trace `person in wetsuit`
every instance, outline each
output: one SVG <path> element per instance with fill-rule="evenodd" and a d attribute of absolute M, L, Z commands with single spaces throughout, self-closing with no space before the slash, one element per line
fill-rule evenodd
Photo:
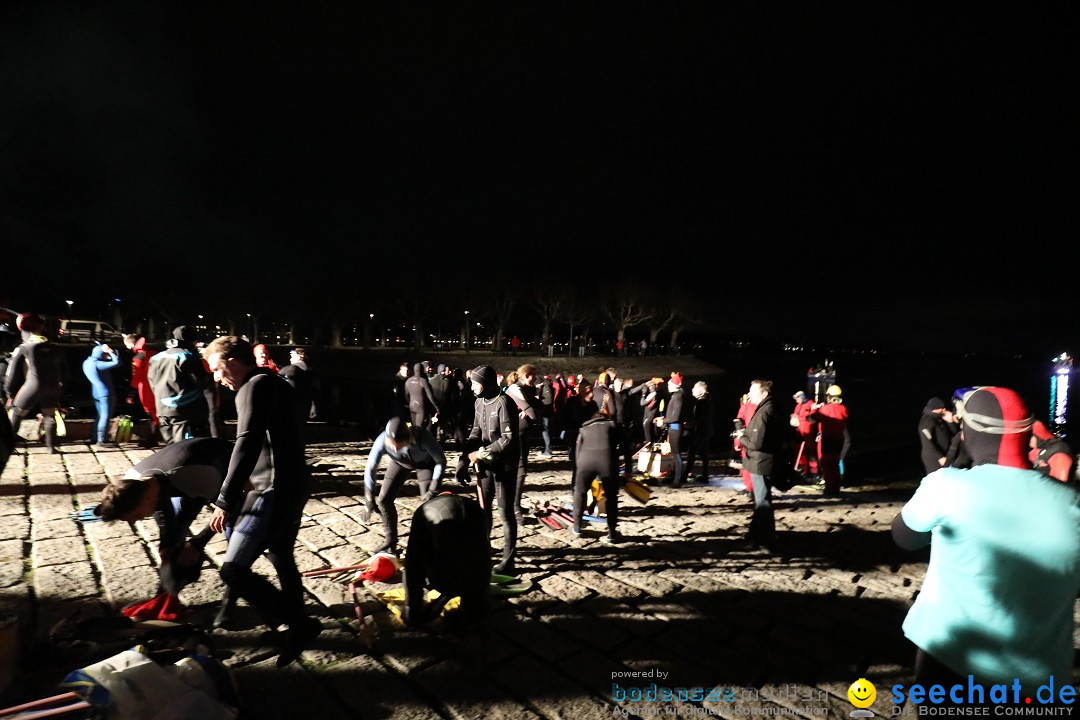
<path fill-rule="evenodd" d="M 594 414 L 580 426 L 576 441 L 573 505 L 573 534 L 580 537 L 582 530 L 581 522 L 584 511 L 586 496 L 593 481 L 598 478 L 603 486 L 608 530 L 605 540 L 610 543 L 619 543 L 620 539 L 617 529 L 618 513 L 618 493 L 619 489 L 617 429 L 607 412 L 600 411 Z"/>
<path fill-rule="evenodd" d="M 543 406 L 537 395 L 535 386 L 538 370 L 534 365 L 526 364 L 519 367 L 516 372 L 516 379 L 507 388 L 506 392 L 513 400 L 518 408 L 519 428 L 519 460 L 517 469 L 514 501 L 515 515 L 519 524 L 523 522 L 523 510 L 521 506 L 528 466 L 529 438 L 529 431 L 539 421 L 543 411 Z"/>
<path fill-rule="evenodd" d="M 107 438 L 109 421 L 115 411 L 116 401 L 115 385 L 112 372 L 119 364 L 119 355 L 107 344 L 94 346 L 88 357 L 83 361 L 82 369 L 90 383 L 97 414 L 97 421 L 94 439 L 99 447 L 105 445 Z"/>
<path fill-rule="evenodd" d="M 405 610 L 403 619 L 408 626 L 421 625 L 433 619 L 441 608 L 442 604 L 428 605 L 425 599 L 427 588 L 436 589 L 444 599 L 461 597 L 460 611 L 469 624 L 483 621 L 487 617 L 490 574 L 490 550 L 484 512 L 476 502 L 463 496 L 444 493 L 425 501 L 414 511 L 408 541 L 403 579 L 405 591 Z"/>
<path fill-rule="evenodd" d="M 708 482 L 709 475 L 710 447 L 714 433 L 714 427 L 712 403 L 707 384 L 703 381 L 699 381 L 693 386 L 692 393 L 694 400 L 692 411 L 693 423 L 693 431 L 686 469 L 686 474 L 688 479 L 692 478 L 696 462 L 700 458 L 702 465 L 702 480 Z"/>
<path fill-rule="evenodd" d="M 202 550 L 215 533 L 208 527 L 189 539 L 189 526 L 203 508 L 209 505 L 218 497 L 233 450 L 233 443 L 217 438 L 193 438 L 168 445 L 140 461 L 126 472 L 120 483 L 110 483 L 104 490 L 94 513 L 106 521 L 122 520 L 131 522 L 153 515 L 159 531 L 158 548 L 161 561 L 159 577 L 162 589 L 174 595 L 197 578 L 202 564 Z M 234 604 L 234 595 L 226 588 L 220 609 L 213 622 L 214 627 L 223 627 Z"/>
<path fill-rule="evenodd" d="M 938 397 L 933 397 L 927 403 L 918 422 L 918 428 L 922 460 L 926 475 L 948 464 L 948 457 L 951 444 L 959 429 L 955 422 L 953 415 L 948 409 L 944 401 Z"/>
<path fill-rule="evenodd" d="M 429 426 L 432 415 L 439 413 L 439 407 L 436 403 L 423 363 L 415 363 L 413 367 L 413 375 L 406 379 L 403 387 L 412 426 L 425 428 Z"/>
<path fill-rule="evenodd" d="M 43 335 L 44 321 L 40 316 L 24 313 L 17 318 L 17 326 L 23 336 L 23 343 L 13 352 L 5 379 L 5 389 L 8 395 L 9 419 L 13 432 L 17 433 L 24 418 L 32 414 L 39 406 L 42 412 L 45 445 L 50 453 L 55 453 L 56 420 L 54 416 L 61 404 L 66 362 L 62 348 L 51 342 Z"/>
<path fill-rule="evenodd" d="M 237 437 L 210 525 L 214 532 L 223 532 L 227 521 L 234 522 L 220 573 L 223 581 L 272 623 L 287 622 L 289 629 L 282 637 L 282 649 L 276 664 L 281 667 L 293 661 L 323 629 L 320 623 L 306 614 L 301 576 L 295 562 L 294 549 L 302 515 L 310 490 L 310 476 L 306 465 L 295 406 L 294 390 L 284 378 L 267 368 L 257 368 L 251 344 L 233 335 L 216 338 L 206 349 L 207 361 L 216 381 L 236 392 Z M 253 571 L 251 565 L 264 551 L 277 573 L 280 589 Z"/>
<path fill-rule="evenodd" d="M 411 427 L 401 418 L 392 418 L 387 424 L 385 430 L 374 441 L 365 468 L 365 520 L 377 506 L 383 520 L 385 543 L 373 552 L 390 552 L 396 555 L 398 538 L 396 499 L 410 473 L 415 472 L 421 498 L 425 501 L 437 492 L 446 463 L 444 452 L 428 431 L 421 427 Z M 375 477 L 380 461 L 384 455 L 388 457 L 388 464 L 376 499 L 376 483 Z"/>
<path fill-rule="evenodd" d="M 516 484 L 516 472 L 519 460 L 519 422 L 517 406 L 511 398 L 500 391 L 495 369 L 488 365 L 476 367 L 471 373 L 471 386 L 475 397 L 473 425 L 460 462 L 472 464 L 478 471 L 478 493 L 486 517 L 489 534 L 492 526 L 493 500 L 497 500 L 503 523 L 503 542 L 502 557 L 494 572 L 510 575 L 514 574 L 517 533 L 518 528 L 513 503 Z"/>

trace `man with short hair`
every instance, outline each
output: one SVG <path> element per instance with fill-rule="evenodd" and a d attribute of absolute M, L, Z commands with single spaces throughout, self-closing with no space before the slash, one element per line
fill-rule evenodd
<path fill-rule="evenodd" d="M 294 390 L 296 402 L 296 411 L 303 437 L 306 441 L 306 425 L 308 420 L 316 417 L 317 410 L 315 398 L 320 387 L 318 376 L 311 369 L 306 358 L 306 352 L 304 348 L 297 347 L 290 350 L 290 364 L 280 370 L 279 374 L 287 380 Z"/>
<path fill-rule="evenodd" d="M 234 336 L 222 336 L 213 341 L 204 351 L 215 381 L 236 392 L 237 434 L 226 477 L 223 481 L 210 526 L 214 532 L 222 532 L 228 519 L 235 521 L 221 569 L 222 581 L 275 624 L 285 622 L 290 627 L 283 637 L 283 649 L 277 660 L 279 667 L 291 663 L 322 630 L 321 623 L 305 614 L 301 576 L 295 564 L 294 547 L 309 489 L 309 478 L 294 405 L 294 390 L 284 378 L 267 368 L 257 367 L 251 344 Z M 252 571 L 251 565 L 264 551 L 277 572 L 280 589 Z"/>
<path fill-rule="evenodd" d="M 771 394 L 773 384 L 771 380 L 757 379 L 752 381 L 748 393 L 748 402 L 756 407 L 752 417 L 745 427 L 737 431 L 739 442 L 746 452 L 745 466 L 751 475 L 754 508 L 749 531 L 749 539 L 752 544 L 759 547 L 771 548 L 775 540 L 775 522 L 771 499 L 771 488 L 774 483 L 780 484 L 787 479 L 780 476 L 785 472 L 785 435 L 788 429 L 788 420 L 778 411 Z"/>

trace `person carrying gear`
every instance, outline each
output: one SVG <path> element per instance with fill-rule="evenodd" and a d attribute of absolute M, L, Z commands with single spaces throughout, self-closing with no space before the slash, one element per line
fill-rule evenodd
<path fill-rule="evenodd" d="M 429 432 L 421 427 L 411 427 L 403 419 L 394 417 L 388 422 L 384 431 L 374 440 L 365 469 L 365 508 L 362 519 L 367 520 L 377 505 L 383 520 L 385 543 L 373 552 L 389 552 L 397 556 L 398 537 L 396 499 L 410 473 L 415 472 L 422 502 L 437 493 L 446 462 L 444 452 Z M 388 457 L 388 465 L 376 500 L 375 492 L 376 485 L 375 476 L 383 455 Z"/>
<path fill-rule="evenodd" d="M 813 411 L 813 405 L 805 392 L 799 391 L 792 396 L 796 403 L 791 418 L 791 422 L 796 432 L 796 453 L 795 470 L 810 479 L 815 480 L 819 473 L 817 442 L 818 426 L 809 419 Z"/>

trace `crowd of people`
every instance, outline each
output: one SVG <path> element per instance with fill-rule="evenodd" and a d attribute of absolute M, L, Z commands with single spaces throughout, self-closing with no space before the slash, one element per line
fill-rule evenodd
<path fill-rule="evenodd" d="M 466 370 L 421 362 L 400 367 L 394 379 L 394 408 L 372 445 L 364 471 L 364 522 L 380 515 L 385 542 L 375 551 L 398 556 L 398 496 L 409 477 L 416 477 L 421 502 L 414 514 L 405 560 L 406 622 L 419 623 L 433 617 L 423 600 L 427 586 L 461 595 L 468 617 L 482 620 L 487 608 L 485 585 L 490 573 L 515 575 L 518 527 L 530 512 L 523 505 L 531 458 L 550 458 L 562 442 L 572 466 L 572 532 L 580 537 L 589 493 L 599 486 L 604 500 L 608 544 L 625 543 L 618 530 L 620 489 L 633 473 L 635 454 L 648 449 L 670 456 L 665 481 L 673 486 L 707 478 L 715 424 L 712 399 L 704 381 L 685 393 L 680 371 L 638 383 L 609 366 L 594 379 L 567 373 L 545 374 L 528 362 L 503 375 L 489 364 Z M 1080 588 L 1080 505 L 1074 479 L 1075 457 L 1066 442 L 1033 417 L 1016 392 L 998 386 L 958 390 L 951 405 L 936 397 L 928 401 L 918 425 L 926 477 L 892 523 L 892 534 L 900 548 L 931 548 L 926 580 L 902 627 L 916 648 L 917 682 L 962 685 L 967 675 L 990 682 L 1017 677 L 1023 685 L 1069 676 L 1072 661 L 1073 607 Z M 311 489 L 303 428 L 312 411 L 312 379 L 301 348 L 293 351 L 290 366 L 279 369 L 245 339 L 226 335 L 199 349 L 186 327 L 177 327 L 165 351 L 153 354 L 137 336 L 124 339 L 133 354 L 132 385 L 165 446 L 134 466 L 122 481 L 108 485 L 96 510 L 103 520 L 132 520 L 153 516 L 158 523 L 162 595 L 172 598 L 202 567 L 207 538 L 225 532 L 227 545 L 220 571 L 226 590 L 215 624 L 225 624 L 237 598 L 243 598 L 271 625 L 283 624 L 278 665 L 290 664 L 323 630 L 305 609 L 301 578 L 293 556 L 303 510 Z M 754 379 L 738 406 L 732 439 L 753 504 L 748 541 L 756 547 L 773 548 L 777 540 L 772 491 L 821 478 L 825 497 L 839 494 L 850 437 L 843 393 L 835 383 L 793 395 L 794 407 L 782 407 L 769 379 Z M 41 333 L 40 319 L 25 315 L 17 322 L 23 341 L 12 353 L 4 384 L 9 411 L 0 428 L 0 441 L 14 445 L 13 432 L 30 413 L 40 410 L 46 423 L 59 404 L 63 357 Z M 93 441 L 103 442 L 117 391 L 109 376 L 120 361 L 110 344 L 100 344 L 83 362 L 98 412 Z M 217 413 L 219 384 L 235 393 L 236 441 L 223 440 Z M 264 553 L 278 574 L 276 585 L 251 568 Z M 496 505 L 502 521 L 499 559 L 491 560 Z M 207 527 L 192 535 L 189 526 L 204 507 L 213 508 Z M 457 451 L 457 465 L 449 469 L 448 448 Z M 45 447 L 56 449 L 45 422 Z M 450 494 L 444 484 L 450 477 L 459 485 Z"/>

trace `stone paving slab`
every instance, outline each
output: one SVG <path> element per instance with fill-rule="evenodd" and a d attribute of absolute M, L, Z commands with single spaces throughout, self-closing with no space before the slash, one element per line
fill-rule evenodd
<path fill-rule="evenodd" d="M 305 579 L 308 606 L 325 630 L 297 663 L 279 670 L 272 639 L 254 611 L 241 602 L 234 626 L 211 633 L 212 646 L 232 670 L 252 718 L 522 719 L 676 716 L 745 718 L 755 711 L 809 718 L 850 713 L 846 687 L 861 675 L 880 683 L 911 682 L 913 651 L 899 627 L 922 582 L 928 553 L 902 553 L 891 541 L 888 524 L 915 487 L 915 480 L 849 488 L 841 498 L 823 498 L 817 488 L 796 488 L 775 500 L 780 543 L 773 555 L 745 545 L 751 507 L 745 493 L 705 486 L 657 487 L 647 505 L 623 498 L 620 529 L 629 543 L 608 547 L 591 527 L 581 539 L 528 519 L 518 535 L 521 577 L 534 583 L 529 593 L 495 601 L 486 631 L 465 638 L 437 630 L 407 630 L 379 603 L 364 597 L 369 632 L 360 634 L 346 585 L 324 577 Z M 0 608 L 18 612 L 23 654 L 15 689 L 44 695 L 70 667 L 44 661 L 50 631 L 76 618 L 111 612 L 156 592 L 156 526 L 152 521 L 79 524 L 68 513 L 96 500 L 102 487 L 149 453 L 132 445 L 100 449 L 72 443 L 53 456 L 34 446 L 12 458 L 0 479 Z M 363 473 L 369 442 L 314 444 L 308 449 L 315 482 L 296 545 L 297 564 L 303 570 L 362 563 L 383 541 L 381 521 L 362 524 Z M 226 543 L 215 537 L 201 579 L 181 593 L 192 623 L 205 625 L 217 610 L 223 587 L 217 572 Z M 549 460 L 532 456 L 525 501 L 569 503 L 569 470 L 564 451 Z M 624 688 L 700 688 L 703 699 L 662 701 L 617 699 L 612 683 Z M 411 481 L 398 503 L 402 546 L 418 496 Z M 254 567 L 277 583 L 268 561 L 261 557 Z M 501 526 L 493 530 L 493 548 L 500 547 Z M 880 700 L 872 709 L 883 715 L 891 710 Z M 192 526 L 201 527 L 210 516 L 205 510 Z"/>

